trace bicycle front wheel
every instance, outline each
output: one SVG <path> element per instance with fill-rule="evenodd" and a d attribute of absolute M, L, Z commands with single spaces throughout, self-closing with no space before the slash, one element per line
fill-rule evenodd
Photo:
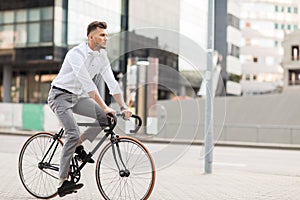
<path fill-rule="evenodd" d="M 124 136 L 118 138 L 116 144 L 108 143 L 101 152 L 98 158 L 96 168 L 96 179 L 99 191 L 103 197 L 107 200 L 137 199 L 140 200 L 148 199 L 154 187 L 156 174 L 154 162 L 150 153 L 143 144 L 134 138 Z M 121 171 L 127 169 L 127 176 L 119 172 Z M 120 168 L 117 167 L 117 162 Z M 112 151 L 114 147 L 115 151 Z M 117 150 L 118 147 L 120 151 Z M 120 157 L 118 152 L 120 152 Z M 123 167 L 122 160 L 124 164 Z"/>
<path fill-rule="evenodd" d="M 32 195 L 37 198 L 46 199 L 51 198 L 57 195 L 58 177 L 58 173 L 61 151 L 62 151 L 63 143 L 60 139 L 54 140 L 52 133 L 45 132 L 41 132 L 36 134 L 32 136 L 26 141 L 21 150 L 19 157 L 19 175 L 22 183 L 26 190 Z"/>

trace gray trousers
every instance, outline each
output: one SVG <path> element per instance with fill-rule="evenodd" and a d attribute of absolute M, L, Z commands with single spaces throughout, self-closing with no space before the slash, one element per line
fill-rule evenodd
<path fill-rule="evenodd" d="M 59 174 L 60 179 L 64 179 L 68 177 L 69 170 L 72 157 L 79 142 L 80 136 L 79 128 L 74 118 L 73 113 L 93 118 L 103 123 L 107 122 L 107 118 L 104 112 L 96 102 L 92 99 L 88 97 L 80 97 L 73 94 L 69 94 L 59 90 L 55 89 L 49 90 L 48 103 L 50 107 L 56 115 L 64 128 L 66 137 L 61 156 Z M 93 141 L 103 128 L 100 127 L 89 127 L 82 135 L 82 137 L 91 141 Z"/>

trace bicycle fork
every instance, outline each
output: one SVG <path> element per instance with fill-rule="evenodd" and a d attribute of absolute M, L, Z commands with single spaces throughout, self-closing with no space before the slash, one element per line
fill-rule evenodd
<path fill-rule="evenodd" d="M 116 164 L 119 171 L 119 175 L 122 177 L 129 177 L 130 173 L 131 172 L 127 169 L 123 160 L 117 139 L 114 139 L 112 143 L 112 150 L 114 159 Z"/>

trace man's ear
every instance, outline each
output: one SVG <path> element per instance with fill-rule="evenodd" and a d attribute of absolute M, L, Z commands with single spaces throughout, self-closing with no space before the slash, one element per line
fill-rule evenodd
<path fill-rule="evenodd" d="M 88 36 L 88 39 L 91 39 L 89 40 L 93 39 L 93 34 L 90 33 Z"/>

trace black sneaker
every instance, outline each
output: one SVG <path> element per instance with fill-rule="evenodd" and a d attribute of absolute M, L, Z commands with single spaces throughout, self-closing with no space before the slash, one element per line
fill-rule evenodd
<path fill-rule="evenodd" d="M 62 197 L 68 194 L 70 194 L 74 192 L 74 193 L 78 192 L 76 191 L 84 186 L 83 185 L 82 183 L 77 184 L 72 181 L 65 180 L 62 185 L 62 186 L 58 188 L 58 192 L 57 192 L 60 198 L 61 197 Z"/>
<path fill-rule="evenodd" d="M 87 158 L 87 153 L 85 151 L 83 146 L 81 144 L 80 146 L 76 147 L 75 153 L 78 154 L 79 160 L 81 161 L 85 160 L 86 156 Z M 91 163 L 95 163 L 95 161 L 91 158 L 86 162 Z"/>

